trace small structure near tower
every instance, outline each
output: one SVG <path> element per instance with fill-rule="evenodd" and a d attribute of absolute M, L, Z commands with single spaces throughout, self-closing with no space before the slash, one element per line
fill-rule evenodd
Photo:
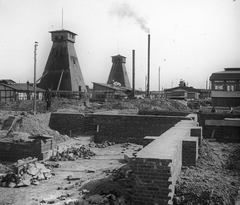
<path fill-rule="evenodd" d="M 112 60 L 113 64 L 108 78 L 107 84 L 114 84 L 112 83 L 116 82 L 120 83 L 122 87 L 132 88 L 131 87 L 130 82 L 128 77 L 125 65 L 126 61 L 126 57 L 119 55 L 115 56 L 112 56 Z"/>
<path fill-rule="evenodd" d="M 76 34 L 70 31 L 66 30 L 58 30 L 56 31 L 51 31 L 51 36 L 53 43 L 46 65 L 42 77 L 38 80 L 40 80 L 38 87 L 42 88 L 46 90 L 50 85 L 54 91 L 86 91 L 86 87 L 80 67 L 76 52 L 74 47 L 75 39 Z"/>

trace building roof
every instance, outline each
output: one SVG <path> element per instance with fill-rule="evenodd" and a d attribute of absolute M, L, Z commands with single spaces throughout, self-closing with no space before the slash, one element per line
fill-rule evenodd
<path fill-rule="evenodd" d="M 179 89 L 185 90 L 188 91 L 196 92 L 200 92 L 200 90 L 198 89 L 196 89 L 192 87 L 183 86 L 179 86 L 177 87 L 166 89 L 164 90 L 167 91 L 173 91 Z"/>
<path fill-rule="evenodd" d="M 99 83 L 93 82 L 91 83 L 96 84 L 110 89 L 122 91 L 131 91 L 131 88 L 124 87 L 120 86 L 115 86 L 111 84 Z"/>
<path fill-rule="evenodd" d="M 211 82 L 213 80 L 239 80 L 240 78 L 240 68 L 225 68 L 225 70 L 223 71 L 212 73 L 212 74 L 210 77 Z"/>
<path fill-rule="evenodd" d="M 32 92 L 34 91 L 34 87 L 31 85 L 28 86 L 26 83 L 20 83 L 10 84 L 0 83 L 1 84 L 4 86 L 11 88 L 14 90 L 21 92 L 21 91 L 24 92 L 28 91 Z M 36 87 L 36 91 L 39 92 L 45 92 L 45 90 L 40 88 Z"/>
<path fill-rule="evenodd" d="M 126 58 L 126 57 L 119 54 L 118 55 L 112 56 L 110 57 L 112 57 L 125 58 Z"/>
<path fill-rule="evenodd" d="M 77 35 L 77 34 L 68 30 L 61 29 L 63 30 L 50 31 L 48 32 L 51 33 L 58 33 L 62 32 L 60 33 L 65 32 L 63 33 L 67 32 L 72 34 Z"/>
<path fill-rule="evenodd" d="M 16 82 L 10 79 L 2 79 L 1 78 L 0 83 L 9 84 L 15 84 Z"/>

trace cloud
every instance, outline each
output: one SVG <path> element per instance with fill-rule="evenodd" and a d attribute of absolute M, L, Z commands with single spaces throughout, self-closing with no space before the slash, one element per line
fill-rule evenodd
<path fill-rule="evenodd" d="M 143 30 L 148 33 L 150 33 L 150 29 L 147 27 L 147 23 L 146 20 L 133 10 L 128 4 L 124 3 L 125 4 L 113 3 L 110 9 L 110 15 L 114 15 L 120 18 L 128 18 L 133 19 L 138 26 Z"/>

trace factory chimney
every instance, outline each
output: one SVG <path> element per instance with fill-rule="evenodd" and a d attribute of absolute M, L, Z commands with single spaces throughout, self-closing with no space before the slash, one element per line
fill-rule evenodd
<path fill-rule="evenodd" d="M 132 50 L 132 94 L 134 98 L 135 95 L 135 50 Z"/>
<path fill-rule="evenodd" d="M 148 34 L 148 68 L 147 83 L 147 97 L 150 97 L 150 34 Z"/>

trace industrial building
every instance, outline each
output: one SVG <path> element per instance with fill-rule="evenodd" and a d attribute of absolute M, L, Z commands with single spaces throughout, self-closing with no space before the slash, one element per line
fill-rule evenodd
<path fill-rule="evenodd" d="M 200 91 L 199 89 L 196 89 L 192 87 L 188 87 L 184 81 L 182 80 L 181 80 L 178 87 L 171 88 L 167 89 L 164 90 L 164 95 L 166 98 L 173 99 L 199 99 Z"/>
<path fill-rule="evenodd" d="M 14 83 L 16 82 L 10 79 L 3 79 L 1 80 L 0 81 L 0 102 L 12 101 L 21 100 L 29 100 L 33 99 L 34 95 L 34 89 L 33 85 L 28 82 L 24 83 Z M 42 100 L 44 95 L 45 90 L 40 88 L 36 87 L 36 98 Z"/>
<path fill-rule="evenodd" d="M 131 87 L 127 72 L 125 65 L 126 61 L 126 57 L 119 55 L 115 55 L 117 56 L 112 56 L 112 66 L 108 79 L 107 84 L 111 84 L 115 81 L 121 84 L 121 86 L 131 88 Z"/>
<path fill-rule="evenodd" d="M 83 76 L 80 67 L 79 61 L 74 47 L 75 39 L 76 34 L 68 30 L 59 30 L 55 31 L 51 31 L 51 38 L 53 42 L 51 50 L 42 76 L 39 81 L 38 87 L 42 88 L 46 90 L 50 85 L 53 91 L 59 92 L 62 91 L 69 92 L 73 91 L 74 92 L 86 92 L 86 88 Z"/>
<path fill-rule="evenodd" d="M 125 57 L 121 55 L 115 55 L 117 56 L 112 56 L 112 63 L 113 63 L 111 68 L 107 83 L 99 83 L 93 82 L 93 98 L 102 99 L 119 99 L 124 98 L 130 95 L 131 91 L 131 88 L 130 83 L 125 65 L 126 61 L 126 57 Z"/>
<path fill-rule="evenodd" d="M 217 72 L 212 74 L 210 78 L 211 85 L 211 89 L 212 105 L 216 107 L 230 107 L 228 106 L 235 107 L 240 106 L 240 68 L 225 68 L 224 71 Z"/>

